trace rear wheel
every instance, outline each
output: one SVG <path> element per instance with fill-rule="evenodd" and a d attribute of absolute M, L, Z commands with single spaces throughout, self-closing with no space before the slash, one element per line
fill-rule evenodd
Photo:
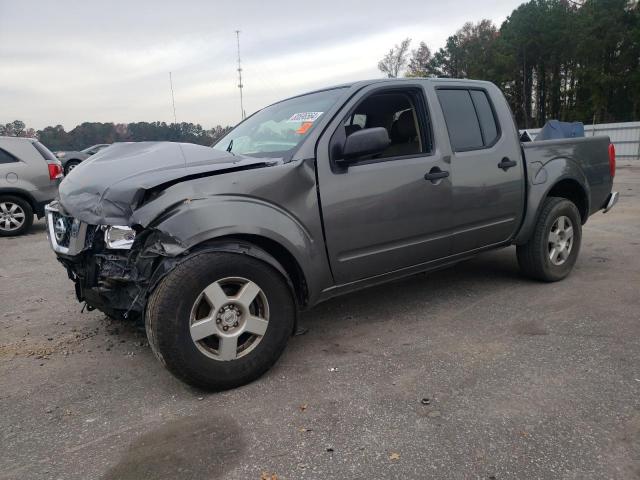
<path fill-rule="evenodd" d="M 31 205 L 22 198 L 13 196 L 0 196 L 0 236 L 16 236 L 24 234 L 31 226 L 33 222 L 33 213 Z"/>
<path fill-rule="evenodd" d="M 163 279 L 149 299 L 145 324 L 150 344 L 157 357 L 175 376 L 196 387 L 212 390 L 228 389 L 245 384 L 259 377 L 273 365 L 284 349 L 293 329 L 295 314 L 295 304 L 289 288 L 281 274 L 270 266 L 249 256 L 229 253 L 214 252 L 198 254 L 182 263 Z"/>
<path fill-rule="evenodd" d="M 517 247 L 517 257 L 521 270 L 528 276 L 540 280 L 550 282 L 561 280 L 570 273 L 577 259 L 581 243 L 581 218 L 576 206 L 569 200 L 557 197 L 549 197 L 544 203 L 533 234 L 528 243 Z"/>
<path fill-rule="evenodd" d="M 67 162 L 65 166 L 65 175 L 68 175 L 74 168 L 78 166 L 81 162 L 76 160 L 72 160 L 68 162 Z"/>

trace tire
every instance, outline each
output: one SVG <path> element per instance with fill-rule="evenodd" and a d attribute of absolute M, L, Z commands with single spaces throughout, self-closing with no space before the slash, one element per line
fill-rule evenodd
<path fill-rule="evenodd" d="M 74 168 L 78 166 L 81 162 L 77 160 L 71 160 L 66 163 L 64 169 L 65 176 L 69 174 Z"/>
<path fill-rule="evenodd" d="M 222 252 L 205 252 L 194 255 L 180 264 L 161 281 L 150 296 L 146 311 L 145 326 L 151 348 L 162 364 L 175 376 L 188 384 L 202 389 L 218 391 L 241 386 L 258 378 L 275 363 L 283 351 L 293 331 L 296 311 L 296 304 L 285 278 L 268 264 L 247 255 Z M 251 299 L 255 286 L 259 290 L 251 304 L 243 300 L 243 292 L 248 292 L 246 299 Z M 238 348 L 233 347 L 226 335 L 237 335 Z M 253 334 L 258 330 L 253 323 L 258 321 L 263 335 Z M 200 341 L 193 340 L 192 335 L 205 335 Z M 197 329 L 206 328 L 206 332 Z"/>
<path fill-rule="evenodd" d="M 527 277 L 547 282 L 553 282 L 561 280 L 568 276 L 572 270 L 578 256 L 581 244 L 581 216 L 576 206 L 570 201 L 564 198 L 554 197 L 548 197 L 544 203 L 533 233 L 528 243 L 517 247 L 517 258 L 521 270 Z M 569 227 L 571 227 L 571 240 L 569 246 Z"/>
<path fill-rule="evenodd" d="M 21 235 L 27 232 L 33 223 L 33 210 L 29 202 L 20 197 L 5 195 L 0 196 L 0 237 L 17 236 Z"/>

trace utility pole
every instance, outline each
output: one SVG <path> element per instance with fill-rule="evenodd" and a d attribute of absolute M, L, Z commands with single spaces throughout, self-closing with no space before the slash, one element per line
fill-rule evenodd
<path fill-rule="evenodd" d="M 174 123 L 177 124 L 177 119 L 176 114 L 175 103 L 173 86 L 172 81 L 172 72 L 169 72 L 170 87 L 171 93 L 172 102 L 174 119 Z"/>
<path fill-rule="evenodd" d="M 237 67 L 239 81 L 238 86 L 240 93 L 241 118 L 243 121 L 246 117 L 243 105 L 243 95 L 242 72 L 241 64 L 240 49 L 240 30 L 235 31 L 237 39 L 238 69 Z"/>

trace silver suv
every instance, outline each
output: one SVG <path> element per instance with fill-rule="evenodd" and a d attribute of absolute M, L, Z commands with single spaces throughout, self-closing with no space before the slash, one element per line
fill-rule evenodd
<path fill-rule="evenodd" d="M 24 233 L 32 226 L 34 214 L 39 218 L 44 217 L 44 206 L 53 200 L 57 193 L 58 184 L 63 176 L 62 164 L 49 149 L 35 139 L 16 137 L 0 137 L 0 236 L 16 236 Z"/>

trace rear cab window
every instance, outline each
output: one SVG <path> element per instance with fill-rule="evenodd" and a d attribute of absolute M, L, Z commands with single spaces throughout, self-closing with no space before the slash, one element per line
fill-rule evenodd
<path fill-rule="evenodd" d="M 458 152 L 488 148 L 494 145 L 500 136 L 499 126 L 496 120 L 494 111 L 487 94 L 484 90 L 459 88 L 438 88 L 437 94 L 445 119 L 451 145 L 454 151 Z"/>

